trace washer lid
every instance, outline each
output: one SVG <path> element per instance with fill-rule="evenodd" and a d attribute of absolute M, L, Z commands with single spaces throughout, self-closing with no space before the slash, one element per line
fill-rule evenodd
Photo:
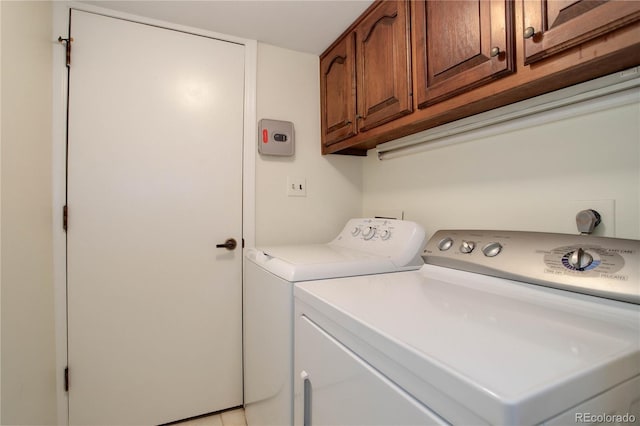
<path fill-rule="evenodd" d="M 325 244 L 276 246 L 247 250 L 247 258 L 272 273 L 290 282 L 312 280 L 419 269 L 424 263 L 420 255 L 426 242 L 425 230 L 415 222 L 401 220 L 372 218 L 355 218 L 349 220 L 336 238 Z"/>
<path fill-rule="evenodd" d="M 367 361 L 449 421 L 455 423 L 485 422 L 493 424 L 537 424 L 640 373 L 640 306 L 582 295 L 491 277 L 429 265 L 425 265 L 420 271 L 330 280 L 297 284 L 294 291 L 297 299 L 311 306 L 333 320 L 323 325 L 322 318 L 309 317 L 323 326 L 330 327 L 336 321 L 340 327 L 329 331 L 346 345 L 366 356 Z"/>
<path fill-rule="evenodd" d="M 397 266 L 388 257 L 331 244 L 316 244 L 314 245 L 292 246 L 276 246 L 247 250 L 247 258 L 268 271 L 290 282 L 313 280 L 400 271 L 414 270 L 420 267 L 416 265 Z"/>

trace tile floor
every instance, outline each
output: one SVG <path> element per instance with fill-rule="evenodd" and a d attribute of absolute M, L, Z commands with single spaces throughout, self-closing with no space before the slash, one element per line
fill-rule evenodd
<path fill-rule="evenodd" d="M 182 422 L 173 424 L 172 426 L 246 426 L 246 421 L 243 408 L 239 408 L 207 416 L 189 420 Z"/>

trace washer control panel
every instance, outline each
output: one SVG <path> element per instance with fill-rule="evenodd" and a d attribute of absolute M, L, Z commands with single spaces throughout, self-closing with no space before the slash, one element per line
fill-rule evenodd
<path fill-rule="evenodd" d="M 457 230 L 442 230 L 435 233 L 426 246 L 423 257 L 426 263 L 531 283 L 640 304 L 640 240 L 634 240 L 580 235 L 511 231 Z"/>
<path fill-rule="evenodd" d="M 383 241 L 390 240 L 395 231 L 404 226 L 406 232 L 412 230 L 407 228 L 413 228 L 412 222 L 387 219 L 360 219 L 358 220 L 351 220 L 348 225 L 351 226 L 350 236 L 361 239 L 366 241 L 379 239 Z M 402 229 L 399 235 L 400 238 L 405 238 L 409 235 L 402 235 Z"/>
<path fill-rule="evenodd" d="M 338 247 L 354 249 L 389 258 L 398 266 L 417 265 L 423 265 L 421 255 L 426 243 L 426 233 L 423 227 L 414 222 L 401 220 L 376 218 L 359 218 L 349 220 L 339 235 L 329 244 Z"/>

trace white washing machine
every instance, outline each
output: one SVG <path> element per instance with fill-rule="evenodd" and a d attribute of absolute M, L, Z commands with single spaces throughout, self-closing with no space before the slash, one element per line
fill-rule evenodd
<path fill-rule="evenodd" d="M 247 250 L 244 274 L 243 332 L 244 346 L 244 394 L 246 419 L 249 426 L 259 425 L 282 426 L 291 425 L 293 420 L 293 285 L 297 282 L 322 280 L 332 278 L 415 270 L 419 269 L 424 263 L 421 257 L 426 241 L 425 229 L 413 222 L 387 219 L 364 218 L 350 220 L 336 238 L 329 243 L 299 246 L 277 246 Z"/>
<path fill-rule="evenodd" d="M 431 238 L 423 254 L 427 264 L 417 271 L 301 283 L 295 285 L 295 338 L 294 425 L 408 425 L 427 424 L 496 425 L 638 424 L 640 415 L 640 241 L 558 234 L 490 231 L 440 231 Z"/>

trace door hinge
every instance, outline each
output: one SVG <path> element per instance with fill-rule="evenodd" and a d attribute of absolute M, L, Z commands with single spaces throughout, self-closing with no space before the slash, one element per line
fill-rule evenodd
<path fill-rule="evenodd" d="M 68 392 L 69 390 L 69 369 L 67 366 L 64 371 L 64 386 L 65 392 Z"/>
<path fill-rule="evenodd" d="M 64 38 L 61 36 L 58 37 L 58 42 L 60 43 L 64 43 L 66 48 L 66 66 L 70 68 L 71 58 L 71 43 L 75 40 L 71 37 L 68 38 Z"/>
<path fill-rule="evenodd" d="M 245 241 L 243 237 L 242 239 L 242 248 L 246 247 L 245 246 Z"/>
<path fill-rule="evenodd" d="M 64 231 L 67 231 L 68 225 L 68 208 L 66 204 L 64 207 L 63 205 L 63 227 Z"/>

